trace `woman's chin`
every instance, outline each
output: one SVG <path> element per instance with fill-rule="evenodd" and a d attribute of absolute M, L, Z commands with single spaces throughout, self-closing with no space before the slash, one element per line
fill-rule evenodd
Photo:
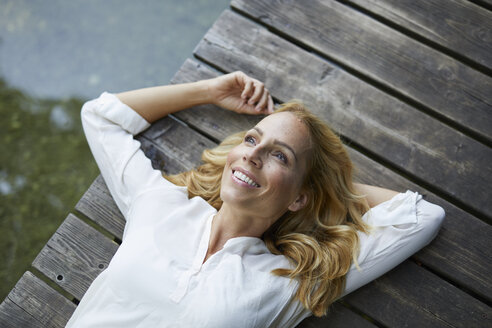
<path fill-rule="evenodd" d="M 250 192 L 246 192 L 236 187 L 228 187 L 222 188 L 220 196 L 223 202 L 233 207 L 255 207 L 260 204 L 258 204 L 258 197 Z"/>

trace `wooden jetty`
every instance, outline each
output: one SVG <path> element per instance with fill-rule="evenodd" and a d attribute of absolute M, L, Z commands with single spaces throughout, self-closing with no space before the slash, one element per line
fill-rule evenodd
<path fill-rule="evenodd" d="M 301 99 L 332 126 L 343 138 L 358 169 L 358 181 L 403 191 L 407 189 L 419 191 L 429 200 L 445 208 L 447 217 L 438 237 L 427 247 L 387 274 L 336 303 L 325 318 L 307 318 L 300 327 L 492 327 L 492 192 L 492 0 L 364 0 L 314 1 L 234 0 L 196 47 L 193 59 L 187 60 L 173 78 L 173 83 L 199 80 L 239 69 L 265 82 L 278 103 L 294 98 Z M 92 185 L 33 262 L 34 269 L 25 273 L 0 307 L 0 327 L 63 327 L 94 278 L 107 267 L 121 240 L 124 221 L 100 176 Z M 259 118 L 239 115 L 211 106 L 189 109 L 161 120 L 137 137 L 155 166 L 170 174 L 198 165 L 202 149 L 215 146 L 225 135 L 251 127 Z"/>

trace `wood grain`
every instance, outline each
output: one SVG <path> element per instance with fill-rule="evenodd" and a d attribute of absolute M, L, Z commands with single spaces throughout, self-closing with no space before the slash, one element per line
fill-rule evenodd
<path fill-rule="evenodd" d="M 106 268 L 117 249 L 118 245 L 93 228 L 82 221 L 71 213 L 65 220 L 41 251 L 33 262 L 33 266 L 40 271 L 79 301 L 94 279 Z"/>
<path fill-rule="evenodd" d="M 143 133 L 142 138 L 138 138 L 144 145 L 146 154 L 149 155 L 149 149 L 153 146 L 150 144 L 145 148 L 145 142 L 152 140 L 155 146 L 155 141 L 162 140 L 166 140 L 166 143 L 156 143 L 162 148 L 158 148 L 162 153 L 164 157 L 160 160 L 156 161 L 154 159 L 153 164 L 158 166 L 168 174 L 173 174 L 184 170 L 188 170 L 199 164 L 201 160 L 201 151 L 206 148 L 210 148 L 216 145 L 213 141 L 194 131 L 183 124 L 169 117 L 160 120 Z"/>
<path fill-rule="evenodd" d="M 492 10 L 492 0 L 469 0 L 469 1 L 474 3 L 487 9 Z"/>
<path fill-rule="evenodd" d="M 384 25 L 353 9 L 334 1 L 315 1 L 233 0 L 231 6 L 274 30 L 319 53 L 379 83 L 403 96 L 407 97 L 460 126 L 463 131 L 468 131 L 492 145 L 492 114 L 492 102 L 491 98 L 492 78 L 477 71 Z M 300 67 L 304 67 L 310 62 L 306 62 Z"/>
<path fill-rule="evenodd" d="M 64 327 L 75 309 L 76 305 L 58 293 L 44 282 L 32 274 L 28 270 L 20 279 L 4 301 L 0 306 L 0 327 L 5 328 L 9 327 L 16 328 L 20 327 L 24 328 L 45 327 Z"/>
<path fill-rule="evenodd" d="M 435 43 L 487 68 L 492 71 L 492 13 L 468 1 L 462 0 L 402 0 L 398 1 L 382 0 L 349 0 L 344 2 L 354 4 L 407 30 Z"/>
<path fill-rule="evenodd" d="M 113 199 L 101 175 L 99 175 L 94 181 L 76 205 L 75 209 L 94 221 L 96 223 L 121 240 L 125 224 L 125 220 Z"/>
<path fill-rule="evenodd" d="M 352 311 L 348 309 L 339 303 L 335 303 L 330 307 L 327 315 L 319 318 L 312 316 L 302 321 L 296 328 L 346 328 L 348 327 L 353 328 L 376 328 L 376 326 L 362 316 L 357 315 Z"/>
<path fill-rule="evenodd" d="M 461 327 L 465 328 L 472 327 L 481 327 L 486 328 L 492 326 L 492 309 L 488 306 L 443 281 L 429 272 L 422 270 L 414 263 L 406 261 L 402 264 L 387 274 L 346 297 L 345 301 L 377 320 L 384 325 L 391 327 L 419 327 L 438 328 Z M 449 311 L 450 304 L 454 310 Z"/>

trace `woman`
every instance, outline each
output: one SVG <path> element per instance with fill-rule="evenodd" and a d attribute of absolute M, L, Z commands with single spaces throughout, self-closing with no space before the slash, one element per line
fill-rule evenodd
<path fill-rule="evenodd" d="M 284 104 L 275 114 L 272 98 L 262 83 L 239 71 L 216 78 L 193 83 L 136 90 L 115 95 L 105 93 L 98 98 L 85 104 L 82 111 L 83 125 L 91 149 L 114 199 L 127 221 L 121 245 L 107 269 L 95 279 L 68 323 L 69 327 L 293 327 L 311 314 L 319 316 L 325 313 L 330 303 L 381 275 L 430 242 L 437 232 L 444 216 L 442 208 L 424 201 L 417 193 L 407 192 L 402 194 L 386 189 L 352 183 L 352 165 L 342 144 L 326 125 L 296 102 Z M 270 114 L 250 130 L 228 137 L 218 148 L 203 152 L 205 164 L 192 171 L 164 178 L 160 171 L 154 170 L 133 136 L 148 128 L 149 124 L 167 115 L 189 107 L 208 102 L 239 113 Z"/>

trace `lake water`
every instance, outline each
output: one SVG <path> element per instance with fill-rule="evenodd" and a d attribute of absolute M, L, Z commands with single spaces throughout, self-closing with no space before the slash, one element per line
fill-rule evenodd
<path fill-rule="evenodd" d="M 0 0 L 0 233 L 0 301 L 4 298 L 20 277 L 30 266 L 35 257 L 98 174 L 98 170 L 87 146 L 80 124 L 79 113 L 82 103 L 106 90 L 115 92 L 167 83 L 185 60 L 190 57 L 195 46 L 217 18 L 229 5 L 229 0 L 72 0 L 68 1 L 54 0 Z"/>

